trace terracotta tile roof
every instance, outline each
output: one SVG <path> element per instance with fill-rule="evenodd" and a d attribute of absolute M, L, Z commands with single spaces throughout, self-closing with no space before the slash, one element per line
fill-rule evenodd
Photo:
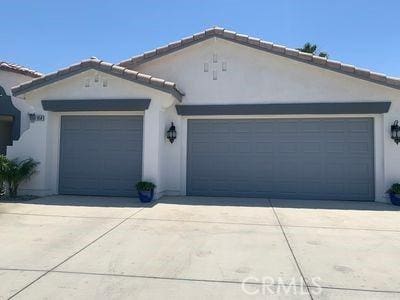
<path fill-rule="evenodd" d="M 294 49 L 279 45 L 250 36 L 241 34 L 218 27 L 214 27 L 193 35 L 134 57 L 119 63 L 119 65 L 130 68 L 134 68 L 136 66 L 159 57 L 163 56 L 213 37 L 217 37 L 268 52 L 314 65 L 355 77 L 394 88 L 400 89 L 400 78 L 391 77 L 384 74 L 378 73 L 351 65 L 317 56 Z"/>
<path fill-rule="evenodd" d="M 3 70 L 20 74 L 29 76 L 34 78 L 41 77 L 43 74 L 36 71 L 17 64 L 9 63 L 4 61 L 0 61 L 0 70 Z"/>
<path fill-rule="evenodd" d="M 87 70 L 93 69 L 128 80 L 154 88 L 167 92 L 175 96 L 180 101 L 184 93 L 177 88 L 175 83 L 158 78 L 113 64 L 102 61 L 94 57 L 81 62 L 59 70 L 53 73 L 47 74 L 41 77 L 21 84 L 12 88 L 12 92 L 16 96 L 52 83 L 69 77 Z"/>

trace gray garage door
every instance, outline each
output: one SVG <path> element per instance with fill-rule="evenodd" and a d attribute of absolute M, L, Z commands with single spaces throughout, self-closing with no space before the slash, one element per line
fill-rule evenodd
<path fill-rule="evenodd" d="M 342 200 L 374 200 L 374 192 L 373 119 L 369 118 L 345 119 L 302 119 L 244 120 L 188 120 L 188 144 L 187 195 L 220 196 L 241 196 L 301 199 Z"/>
<path fill-rule="evenodd" d="M 59 192 L 63 194 L 121 196 L 136 196 L 135 183 L 141 179 L 142 169 L 142 136 L 143 118 L 139 116 L 110 116 L 105 117 L 91 116 L 63 116 L 61 120 L 61 139 Z"/>

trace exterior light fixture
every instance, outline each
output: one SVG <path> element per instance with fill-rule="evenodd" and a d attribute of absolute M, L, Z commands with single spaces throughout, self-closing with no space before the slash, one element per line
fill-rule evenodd
<path fill-rule="evenodd" d="M 400 127 L 399 122 L 397 119 L 391 126 L 391 137 L 397 145 L 400 143 Z"/>
<path fill-rule="evenodd" d="M 173 123 L 174 122 L 172 122 L 170 127 L 166 134 L 167 139 L 169 140 L 171 144 L 173 143 L 177 136 L 176 128 L 175 127 Z"/>

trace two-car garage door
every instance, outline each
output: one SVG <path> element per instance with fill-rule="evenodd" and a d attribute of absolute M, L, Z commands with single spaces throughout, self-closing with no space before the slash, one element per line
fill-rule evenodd
<path fill-rule="evenodd" d="M 347 200 L 374 200 L 374 165 L 373 118 L 327 118 L 325 119 L 272 119 L 188 120 L 187 195 L 218 196 L 263 197 L 296 199 Z"/>
<path fill-rule="evenodd" d="M 64 194 L 93 195 L 126 196 L 136 196 L 135 184 L 141 179 L 142 167 L 143 116 L 62 116 L 61 121 L 61 139 L 59 193 Z"/>

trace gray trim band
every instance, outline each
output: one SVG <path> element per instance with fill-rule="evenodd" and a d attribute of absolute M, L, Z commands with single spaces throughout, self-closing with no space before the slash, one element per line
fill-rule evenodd
<path fill-rule="evenodd" d="M 150 104 L 151 99 L 89 99 L 85 100 L 42 100 L 43 109 L 47 111 L 60 112 L 87 111 L 142 111 L 147 110 Z"/>
<path fill-rule="evenodd" d="M 213 115 L 260 115 L 311 114 L 379 114 L 388 112 L 392 102 L 361 102 L 339 103 L 301 103 L 279 104 L 250 104 L 228 105 L 176 105 L 177 115 L 190 116 Z"/>

